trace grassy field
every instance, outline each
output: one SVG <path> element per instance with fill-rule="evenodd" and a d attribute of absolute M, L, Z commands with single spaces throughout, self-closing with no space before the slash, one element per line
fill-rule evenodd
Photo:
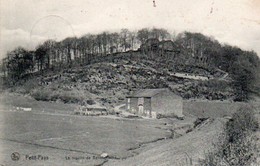
<path fill-rule="evenodd" d="M 184 101 L 184 112 L 185 116 L 184 120 L 170 119 L 130 119 L 113 116 L 90 117 L 86 116 L 73 115 L 73 109 L 78 106 L 73 104 L 54 103 L 39 101 L 21 95 L 7 93 L 1 96 L 0 137 L 0 164 L 7 165 L 145 165 L 183 165 L 193 163 L 197 163 L 199 158 L 203 157 L 206 150 L 210 148 L 212 143 L 220 131 L 225 120 L 221 117 L 229 115 L 228 110 L 235 111 L 242 103 L 225 103 L 216 101 L 212 102 L 206 101 Z M 41 155 L 50 157 L 45 161 L 33 161 L 26 159 L 26 155 Z M 207 120 L 194 129 L 193 124 L 197 117 L 214 117 Z M 19 152 L 21 156 L 20 161 L 12 161 L 10 155 L 14 152 Z M 17 110 L 17 107 L 33 108 L 31 111 L 25 111 Z M 99 157 L 106 152 L 110 157 L 105 159 Z M 172 135 L 171 128 L 176 132 L 172 139 L 168 139 Z M 186 133 L 187 129 L 192 132 Z M 70 156 L 70 160 L 65 159 Z"/>
<path fill-rule="evenodd" d="M 155 143 L 142 149 L 139 155 L 123 160 L 110 161 L 105 165 L 114 166 L 127 166 L 132 165 L 145 166 L 149 165 L 150 166 L 158 166 L 156 165 L 165 166 L 173 165 L 176 166 L 187 166 L 194 165 L 198 164 L 198 159 L 203 158 L 206 151 L 212 147 L 212 143 L 217 137 L 218 132 L 222 130 L 222 126 L 224 121 L 223 119 L 217 119 L 213 120 L 209 120 L 203 125 L 189 133 L 175 139 L 171 139 L 164 141 Z"/>
<path fill-rule="evenodd" d="M 184 115 L 190 115 L 198 117 L 207 117 L 216 118 L 221 117 L 230 116 L 240 107 L 244 105 L 246 105 L 246 103 L 238 102 L 220 101 L 194 100 L 185 100 L 183 104 L 183 111 Z"/>
<path fill-rule="evenodd" d="M 50 103 L 37 101 L 29 98 L 12 94 L 7 94 L 1 97 L 1 117 L 0 121 L 1 131 L 0 141 L 1 147 L 1 160 L 0 164 L 7 165 L 70 165 L 90 165 L 101 164 L 108 159 L 94 159 L 93 157 L 100 157 L 101 154 L 106 153 L 110 156 L 109 160 L 119 160 L 128 158 L 137 154 L 136 150 L 158 141 L 169 137 L 172 133 L 167 129 L 174 127 L 192 125 L 195 119 L 187 119 L 183 121 L 168 119 L 155 120 L 153 119 L 132 119 L 120 118 L 115 116 L 99 117 L 92 117 L 72 115 L 74 105 L 58 103 Z M 35 155 L 33 154 L 49 156 L 49 160 L 45 161 L 32 161 L 26 160 L 26 155 Z M 12 161 L 10 155 L 14 152 L 19 152 L 22 158 L 18 161 Z M 76 157 L 89 157 L 93 159 L 65 160 L 65 156 Z M 33 111 L 13 111 L 17 106 L 22 107 L 30 107 Z"/>
<path fill-rule="evenodd" d="M 45 113 L 54 113 L 69 114 L 78 106 L 73 104 L 54 103 L 41 101 L 37 101 L 34 99 L 28 96 L 20 95 L 22 94 L 2 93 L 0 97 L 0 108 L 3 110 L 16 110 L 16 107 L 19 107 L 32 108 L 33 111 L 37 111 L 38 114 L 40 112 Z"/>
<path fill-rule="evenodd" d="M 121 158 L 125 158 L 132 155 L 128 149 L 134 148 L 139 146 L 139 144 L 152 141 L 161 138 L 168 137 L 169 133 L 165 130 L 157 128 L 162 125 L 158 121 L 144 120 L 125 120 L 100 117 L 90 117 L 72 116 L 36 114 L 32 112 L 2 112 L 3 121 L 1 121 L 1 140 L 7 143 L 18 143 L 42 148 L 44 153 L 48 153 L 49 149 L 58 149 L 64 151 L 80 152 L 85 155 L 90 155 L 99 156 L 103 153 L 107 153 L 112 157 Z M 21 148 L 21 149 L 18 148 L 15 150 L 23 154 L 25 149 Z M 29 154 L 35 153 L 32 150 Z M 11 149 L 15 149 L 13 146 Z"/>

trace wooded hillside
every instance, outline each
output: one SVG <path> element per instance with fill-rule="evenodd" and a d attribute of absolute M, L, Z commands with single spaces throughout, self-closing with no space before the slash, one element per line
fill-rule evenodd
<path fill-rule="evenodd" d="M 49 85 L 56 80 L 56 85 L 65 86 L 65 84 L 53 78 L 61 77 L 67 77 L 67 83 L 80 89 L 78 82 L 83 80 L 89 85 L 86 90 L 90 91 L 94 89 L 100 84 L 100 93 L 106 93 L 112 84 L 121 84 L 126 86 L 119 86 L 121 90 L 114 90 L 110 95 L 123 91 L 127 94 L 131 89 L 147 88 L 168 87 L 180 94 L 185 98 L 204 98 L 212 100 L 217 99 L 229 99 L 239 101 L 245 101 L 250 99 L 251 94 L 259 95 L 260 90 L 259 86 L 260 60 L 256 53 L 252 51 L 244 51 L 236 47 L 221 44 L 212 38 L 196 33 L 185 32 L 177 35 L 171 34 L 164 29 L 146 29 L 148 28 L 133 32 L 123 28 L 120 33 L 115 32 L 113 33 L 105 32 L 98 34 L 88 34 L 78 38 L 74 37 L 70 37 L 60 41 L 48 40 L 41 44 L 34 50 L 27 50 L 20 47 L 8 53 L 6 57 L 2 61 L 1 65 L 3 89 L 14 89 L 23 86 L 29 82 L 36 79 L 38 80 L 36 89 L 40 87 L 48 87 L 45 80 L 50 78 L 53 81 L 47 81 Z M 106 80 L 101 80 L 106 78 L 111 79 L 111 84 L 104 86 Z M 26 93 L 32 94 L 33 89 L 26 91 Z M 92 77 L 99 79 L 99 83 L 94 81 Z M 178 77 L 178 74 L 186 75 L 186 77 Z M 203 81 L 200 77 L 206 78 Z"/>

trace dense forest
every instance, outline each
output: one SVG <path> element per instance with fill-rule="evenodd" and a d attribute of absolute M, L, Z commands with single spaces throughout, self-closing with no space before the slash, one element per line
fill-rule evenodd
<path fill-rule="evenodd" d="M 109 33 L 111 32 L 103 32 L 99 34 L 88 34 L 81 37 L 69 37 L 61 41 L 48 40 L 39 45 L 33 50 L 29 50 L 19 47 L 7 53 L 6 57 L 1 62 L 2 84 L 4 89 L 15 87 L 20 80 L 26 79 L 36 73 L 40 75 L 47 71 L 58 72 L 62 70 L 80 67 L 102 62 L 107 61 L 113 61 L 122 59 L 135 60 L 139 58 L 149 60 L 154 69 L 165 71 L 194 74 L 209 77 L 217 77 L 218 74 L 226 74 L 230 80 L 229 86 L 234 90 L 234 100 L 241 101 L 249 100 L 251 94 L 258 95 L 260 91 L 259 80 L 260 59 L 254 51 L 244 51 L 239 48 L 220 43 L 214 39 L 203 35 L 199 33 L 184 32 L 179 34 L 170 34 L 167 30 L 155 28 L 151 29 L 145 28 L 138 31 L 133 32 L 123 28 L 120 32 Z M 212 81 L 205 84 L 212 84 L 214 80 Z"/>

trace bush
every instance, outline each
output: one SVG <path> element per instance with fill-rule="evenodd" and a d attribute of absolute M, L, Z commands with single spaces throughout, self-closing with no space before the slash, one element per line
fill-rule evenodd
<path fill-rule="evenodd" d="M 80 101 L 81 100 L 77 97 L 68 95 L 62 95 L 64 96 L 59 96 L 59 99 L 65 103 L 79 103 Z"/>
<path fill-rule="evenodd" d="M 163 114 L 159 114 L 159 112 L 156 116 L 157 119 L 166 118 L 175 118 L 179 120 L 184 120 L 184 118 L 182 117 L 180 117 L 172 113 L 173 114 L 166 114 L 168 115 Z"/>
<path fill-rule="evenodd" d="M 50 92 L 49 92 L 46 90 L 34 90 L 31 95 L 33 98 L 39 101 L 47 101 L 51 100 L 51 96 Z"/>
<path fill-rule="evenodd" d="M 86 101 L 88 103 L 86 104 L 93 105 L 95 104 L 95 101 L 91 99 L 90 99 Z"/>
<path fill-rule="evenodd" d="M 80 95 L 70 91 L 62 91 L 64 92 L 60 92 L 57 96 L 57 98 L 64 102 L 65 103 L 82 103 L 84 101 L 84 97 Z"/>
<path fill-rule="evenodd" d="M 55 101 L 60 100 L 65 103 L 80 103 L 85 100 L 84 96 L 83 96 L 71 91 L 64 91 L 56 92 L 56 93 L 50 90 L 46 89 L 35 89 L 31 94 L 32 97 L 39 101 Z M 92 104 L 94 102 L 93 100 Z"/>
<path fill-rule="evenodd" d="M 33 79 L 26 81 L 23 86 L 19 87 L 20 88 L 16 91 L 19 91 L 20 89 L 20 93 L 25 94 L 27 94 L 31 92 L 31 90 L 36 88 L 37 86 L 38 88 L 38 81 L 36 79 Z"/>
<path fill-rule="evenodd" d="M 226 166 L 236 165 L 234 166 L 250 165 L 256 161 L 257 156 L 256 137 L 254 132 L 258 129 L 258 122 L 254 116 L 254 109 L 248 106 L 244 106 L 239 109 L 225 125 L 223 133 L 220 134 L 218 142 L 214 145 L 214 149 L 206 154 L 205 159 L 200 161 L 200 165 L 207 166 L 228 165 Z"/>

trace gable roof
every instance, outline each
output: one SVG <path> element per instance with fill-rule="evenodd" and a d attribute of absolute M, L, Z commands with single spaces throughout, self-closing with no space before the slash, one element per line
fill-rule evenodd
<path fill-rule="evenodd" d="M 160 93 L 167 92 L 167 91 L 172 93 L 176 98 L 180 98 L 180 96 L 176 95 L 168 89 L 166 88 L 162 88 L 158 89 L 143 89 L 139 90 L 128 96 L 126 97 L 152 97 Z"/>

